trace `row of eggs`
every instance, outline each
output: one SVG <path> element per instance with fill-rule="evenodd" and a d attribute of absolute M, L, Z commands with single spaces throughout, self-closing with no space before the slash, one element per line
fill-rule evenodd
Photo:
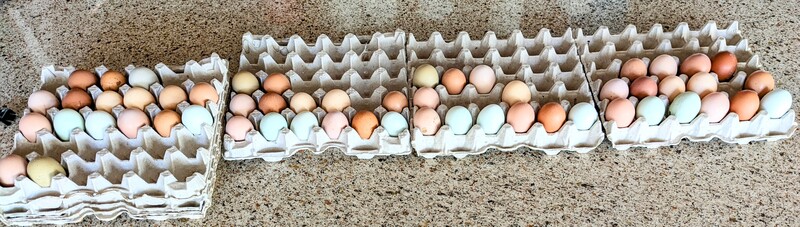
<path fill-rule="evenodd" d="M 37 184 L 42 187 L 50 187 L 52 177 L 53 177 L 59 174 L 66 175 L 67 173 L 63 166 L 59 162 L 52 158 L 44 156 L 40 156 L 29 161 L 23 157 L 15 154 L 10 154 L 0 159 L 0 186 L 5 187 L 13 187 L 17 177 L 22 176 L 27 177 Z"/>
<path fill-rule="evenodd" d="M 428 88 L 432 88 L 441 83 L 450 95 L 460 94 L 467 84 L 467 81 L 474 86 L 479 94 L 485 94 L 490 92 L 496 83 L 496 75 L 493 69 L 486 65 L 479 65 L 472 69 L 468 79 L 462 70 L 454 68 L 447 69 L 440 78 L 436 68 L 428 64 L 424 64 L 415 68 L 412 81 L 413 86 L 420 88 L 426 87 Z"/>
<path fill-rule="evenodd" d="M 330 139 L 339 139 L 341 132 L 347 127 L 351 125 L 362 139 L 369 139 L 374 131 L 379 125 L 383 127 L 390 136 L 395 137 L 408 128 L 408 125 L 404 117 L 398 112 L 388 112 L 383 115 L 379 121 L 378 117 L 372 112 L 368 111 L 359 111 L 352 117 L 352 121 L 348 120 L 347 116 L 342 112 L 337 111 L 326 113 L 321 122 L 321 126 Z M 262 117 L 258 123 L 258 130 L 267 141 L 276 141 L 281 131 L 285 128 L 289 129 L 301 140 L 307 140 L 314 127 L 319 127 L 320 124 L 315 114 L 308 111 L 304 111 L 299 113 L 292 119 L 290 124 L 283 115 L 275 112 L 268 113 Z M 232 117 L 227 121 L 225 130 L 228 135 L 236 141 L 242 141 L 246 139 L 246 134 L 251 131 L 255 130 L 252 122 L 245 117 L 237 115 Z"/>

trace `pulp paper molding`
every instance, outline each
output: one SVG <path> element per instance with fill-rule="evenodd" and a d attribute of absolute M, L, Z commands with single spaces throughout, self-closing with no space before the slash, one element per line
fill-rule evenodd
<path fill-rule="evenodd" d="M 742 38 L 738 29 L 738 23 L 734 22 L 726 29 L 717 30 L 715 22 L 708 22 L 701 31 L 691 31 L 683 22 L 674 32 L 663 32 L 660 25 L 654 26 L 648 34 L 635 34 L 636 28 L 631 25 L 619 35 L 608 35 L 607 29 L 601 28 L 594 36 L 578 38 L 592 41 L 581 45 L 583 61 L 588 69 L 587 77 L 590 81 L 595 101 L 599 104 L 601 118 L 608 138 L 616 149 L 624 150 L 633 147 L 642 147 L 653 148 L 678 144 L 684 138 L 690 141 L 709 141 L 715 137 L 725 142 L 744 144 L 753 141 L 763 140 L 772 141 L 788 138 L 796 131 L 795 112 L 791 109 L 780 118 L 772 119 L 767 116 L 765 111 L 759 111 L 750 121 L 739 121 L 736 113 L 729 113 L 719 122 L 709 122 L 706 114 L 701 113 L 692 122 L 683 124 L 677 122 L 674 116 L 668 116 L 658 125 L 651 126 L 646 124 L 643 118 L 636 119 L 629 127 L 619 128 L 615 122 L 605 120 L 605 108 L 611 100 L 600 100 L 598 94 L 604 83 L 618 76 L 623 63 L 632 58 L 641 58 L 649 66 L 649 61 L 662 54 L 668 54 L 674 56 L 678 62 L 695 53 L 703 53 L 711 57 L 720 52 L 727 51 L 734 53 L 738 59 L 737 72 L 730 80 L 719 82 L 718 91 L 726 92 L 731 97 L 742 89 L 748 75 L 762 68 L 759 58 L 749 47 L 746 39 Z M 665 96 L 659 96 L 668 107 L 669 101 Z M 687 81 L 688 75 L 679 75 L 682 80 Z M 635 104 L 639 101 L 634 97 L 629 99 Z M 595 48 L 599 42 L 603 48 Z M 651 76 L 650 78 L 658 81 L 657 77 Z M 713 38 L 713 42 L 707 41 Z"/>
<path fill-rule="evenodd" d="M 211 203 L 216 166 L 220 155 L 219 147 L 225 96 L 228 92 L 227 61 L 214 55 L 199 62 L 191 61 L 182 66 L 169 67 L 163 64 L 156 65 L 154 71 L 160 76 L 161 84 L 153 84 L 149 90 L 157 97 L 165 85 L 178 85 L 189 91 L 198 82 L 209 82 L 216 90 L 221 99 L 216 103 L 210 101 L 205 105 L 215 119 L 212 125 L 203 124 L 201 134 L 195 135 L 182 125 L 173 127 L 170 137 L 163 138 L 150 126 L 140 127 L 137 138 L 129 139 L 116 128 L 109 128 L 103 138 L 96 139 L 79 130 L 73 131 L 69 141 L 61 141 L 52 132 L 40 131 L 34 144 L 28 141 L 18 132 L 15 136 L 13 153 L 32 159 L 39 156 L 46 156 L 56 159 L 64 166 L 68 174 L 54 176 L 50 187 L 42 187 L 25 177 L 18 177 L 14 187 L 0 188 L 0 219 L 5 224 L 22 225 L 75 223 L 90 215 L 102 220 L 111 220 L 124 213 L 134 218 L 160 220 L 175 218 L 202 218 Z M 42 71 L 42 85 L 40 89 L 47 90 L 61 97 L 67 92 L 66 82 L 74 67 L 45 66 Z M 149 104 L 144 111 L 152 118 L 161 110 L 156 104 Z M 88 92 L 95 98 L 102 92 L 96 85 L 89 88 Z M 98 76 L 109 70 L 103 65 L 95 69 Z M 117 116 L 125 107 L 119 106 L 113 108 L 113 115 Z M 51 119 L 58 110 L 54 108 L 47 110 L 47 116 Z M 85 116 L 94 111 L 87 107 L 78 111 Z M 183 102 L 177 107 L 179 113 L 190 104 Z M 124 85 L 119 90 L 124 93 L 131 87 Z M 124 69 L 129 71 L 135 68 L 132 64 Z M 27 109 L 23 112 L 27 115 L 31 111 Z"/>

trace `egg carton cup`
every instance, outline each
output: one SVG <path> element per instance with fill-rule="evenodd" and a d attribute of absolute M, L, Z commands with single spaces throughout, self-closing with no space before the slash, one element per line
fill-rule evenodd
<path fill-rule="evenodd" d="M 520 30 L 515 30 L 505 39 L 498 39 L 497 35 L 491 31 L 486 32 L 481 40 L 472 40 L 467 32 L 460 32 L 453 41 L 447 42 L 439 32 L 432 33 L 426 41 L 417 41 L 413 33 L 409 33 L 409 40 L 407 46 L 407 52 L 413 51 L 417 58 L 425 59 L 433 55 L 434 50 L 441 50 L 441 54 L 448 58 L 455 58 L 462 53 L 463 50 L 469 50 L 473 58 L 480 58 L 489 55 L 491 49 L 495 49 L 499 55 L 505 57 L 514 55 L 520 49 L 525 49 L 526 53 L 533 55 L 541 53 L 547 47 L 552 47 L 558 53 L 567 53 L 572 48 L 575 41 L 572 30 L 569 27 L 561 37 L 555 37 L 551 34 L 549 29 L 542 28 L 534 38 L 526 38 Z"/>
<path fill-rule="evenodd" d="M 68 172 L 68 176 L 56 175 L 50 187 L 41 187 L 25 177 L 20 177 L 14 187 L 0 188 L 0 208 L 2 212 L 0 219 L 4 224 L 25 225 L 48 223 L 59 224 L 80 222 L 86 216 L 94 216 L 102 220 L 111 220 L 125 212 L 133 218 L 161 220 L 169 218 L 203 218 L 211 202 L 217 165 L 220 151 L 222 122 L 225 106 L 225 96 L 228 92 L 227 61 L 212 53 L 212 57 L 199 61 L 190 61 L 182 66 L 167 66 L 159 63 L 154 69 L 163 83 L 151 86 L 150 90 L 156 98 L 165 84 L 183 86 L 188 92 L 196 82 L 207 82 L 213 85 L 221 99 L 217 103 L 207 102 L 207 108 L 215 119 L 212 125 L 202 125 L 203 131 L 198 135 L 192 134 L 182 125 L 175 125 L 169 138 L 160 137 L 150 126 L 140 127 L 137 138 L 128 139 L 117 128 L 109 128 L 105 137 L 97 140 L 80 130 L 73 131 L 69 141 L 60 141 L 52 132 L 38 131 L 36 143 L 29 142 L 18 132 L 15 136 L 13 153 L 32 158 L 41 155 L 53 158 L 61 163 Z M 63 97 L 68 76 L 77 69 L 73 67 L 45 66 L 42 71 L 42 89 Z M 161 110 L 154 103 L 144 109 L 152 117 Z M 89 92 L 95 99 L 101 90 L 92 85 Z M 103 65 L 94 70 L 100 75 L 108 70 Z M 113 109 L 112 115 L 117 115 L 125 108 L 118 106 Z M 87 107 L 78 111 L 85 116 L 93 111 Z M 54 108 L 48 110 L 46 116 L 51 118 L 58 110 Z M 185 102 L 178 105 L 179 112 L 190 104 Z M 136 67 L 131 65 L 124 69 L 128 72 Z M 119 89 L 124 93 L 128 89 L 127 85 Z M 26 108 L 25 115 L 31 111 Z"/>
<path fill-rule="evenodd" d="M 676 47 L 683 46 L 696 39 L 698 44 L 705 47 L 711 46 L 721 38 L 726 40 L 730 43 L 737 43 L 744 41 L 737 21 L 732 21 L 727 28 L 718 28 L 716 21 L 709 21 L 699 30 L 692 30 L 687 23 L 683 22 L 678 24 L 673 31 L 665 31 L 661 24 L 655 24 L 645 33 L 638 33 L 636 25 L 628 25 L 621 33 L 615 34 L 611 33 L 608 27 L 604 26 L 599 27 L 593 35 L 584 35 L 583 30 L 578 29 L 576 33 L 576 42 L 580 49 L 580 54 L 587 54 L 593 52 L 597 52 L 605 48 L 607 43 L 614 43 L 618 51 L 624 51 L 629 49 L 637 43 L 641 43 L 641 49 L 656 49 L 663 45 L 663 41 L 667 40 Z"/>

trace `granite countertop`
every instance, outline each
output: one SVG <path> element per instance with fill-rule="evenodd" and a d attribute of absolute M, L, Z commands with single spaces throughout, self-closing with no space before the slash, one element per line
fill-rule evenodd
<path fill-rule="evenodd" d="M 322 155 L 299 154 L 283 162 L 269 163 L 259 160 L 222 162 L 219 167 L 214 202 L 204 220 L 141 221 L 123 217 L 110 222 L 102 222 L 91 218 L 77 225 L 122 225 L 126 226 L 177 225 L 316 225 L 489 225 L 597 224 L 602 225 L 697 225 L 708 222 L 726 225 L 798 225 L 800 181 L 800 139 L 796 136 L 779 142 L 757 142 L 745 145 L 726 144 L 716 140 L 705 143 L 687 143 L 656 149 L 613 150 L 607 141 L 589 155 L 572 153 L 549 156 L 526 150 L 515 152 L 492 152 L 459 160 L 449 157 L 426 159 L 414 156 L 390 157 L 361 160 L 332 151 Z M 630 0 L 525 1 L 513 0 L 495 3 L 421 0 L 397 1 L 256 1 L 223 3 L 182 1 L 163 1 L 156 3 L 141 1 L 0 1 L 0 103 L 21 112 L 29 94 L 38 83 L 41 65 L 54 64 L 94 67 L 103 64 L 112 68 L 121 68 L 131 63 L 152 66 L 157 63 L 182 64 L 191 59 L 199 60 L 215 52 L 231 60 L 232 72 L 237 70 L 242 34 L 248 32 L 284 37 L 297 33 L 309 41 L 321 33 L 340 38 L 348 33 L 365 34 L 400 29 L 425 37 L 437 30 L 450 39 L 463 29 L 476 38 L 493 29 L 501 38 L 517 28 L 527 35 L 534 35 L 543 27 L 560 36 L 568 27 L 579 28 L 590 34 L 601 24 L 618 33 L 629 23 L 643 30 L 658 22 L 670 31 L 680 22 L 687 22 L 694 30 L 713 19 L 723 27 L 735 19 L 766 68 L 774 73 L 779 87 L 789 90 L 796 97 L 792 107 L 797 110 L 800 91 L 800 77 L 794 76 L 800 69 L 800 3 L 747 0 L 737 3 L 710 1 L 646 1 Z M 11 150 L 16 124 L 0 129 L 0 150 L 5 153 Z"/>

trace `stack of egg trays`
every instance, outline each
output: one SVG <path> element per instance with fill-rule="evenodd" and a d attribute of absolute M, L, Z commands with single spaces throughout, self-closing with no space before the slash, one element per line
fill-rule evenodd
<path fill-rule="evenodd" d="M 28 142 L 19 131 L 15 136 L 13 153 L 31 159 L 43 155 L 59 160 L 68 172 L 68 176 L 61 175 L 53 176 L 51 187 L 43 188 L 26 177 L 18 177 L 14 187 L 0 188 L 0 222 L 10 225 L 55 224 L 77 223 L 91 214 L 101 220 L 111 220 L 124 213 L 135 219 L 161 220 L 179 218 L 203 218 L 211 203 L 216 168 L 220 154 L 222 119 L 224 111 L 224 95 L 228 93 L 228 62 L 214 55 L 199 62 L 189 61 L 183 66 L 156 65 L 155 69 L 163 84 L 153 84 L 150 89 L 156 98 L 165 85 L 178 85 L 189 91 L 196 82 L 208 82 L 217 90 L 220 98 L 218 103 L 208 102 L 207 107 L 214 119 L 214 125 L 203 125 L 204 133 L 196 136 L 182 125 L 175 126 L 169 138 L 162 138 L 150 125 L 140 128 L 137 139 L 129 139 L 116 128 L 110 128 L 106 138 L 96 140 L 83 131 L 76 130 L 72 133 L 70 141 L 61 141 L 50 132 L 39 131 L 36 143 Z M 66 86 L 68 76 L 77 69 L 73 67 L 45 66 L 42 71 L 42 89 L 63 97 L 68 90 Z M 145 108 L 151 118 L 161 110 L 157 105 L 151 104 Z M 101 91 L 95 84 L 87 90 L 95 100 Z M 109 70 L 103 65 L 95 69 L 98 76 Z M 88 106 L 78 111 L 85 117 L 92 111 Z M 113 109 L 115 117 L 124 109 L 121 105 Z M 51 119 L 58 110 L 53 108 L 47 111 Z M 179 112 L 190 104 L 184 102 L 178 105 Z M 124 93 L 129 89 L 129 85 L 125 85 L 119 89 Z M 130 65 L 124 69 L 129 72 L 136 67 Z M 30 109 L 25 109 L 24 114 L 30 113 Z"/>
<path fill-rule="evenodd" d="M 498 133 L 486 135 L 476 123 L 465 135 L 454 135 L 444 121 L 448 108 L 454 106 L 464 106 L 470 111 L 475 122 L 480 109 L 490 104 L 499 104 L 506 112 L 510 106 L 500 101 L 504 85 L 513 80 L 521 80 L 530 86 L 532 97 L 531 104 L 537 113 L 540 106 L 548 102 L 559 102 L 568 112 L 573 105 L 579 102 L 585 102 L 594 105 L 574 41 L 572 30 L 568 29 L 562 37 L 552 37 L 548 29 L 541 29 L 535 38 L 525 38 L 519 30 L 511 33 L 508 39 L 497 39 L 494 32 L 487 32 L 481 40 L 472 40 L 466 32 L 460 32 L 454 41 L 446 42 L 440 33 L 434 32 L 427 41 L 418 41 L 410 33 L 407 48 L 409 59 L 409 70 L 413 76 L 415 68 L 423 64 L 430 64 L 436 68 L 440 77 L 449 68 L 461 69 L 467 77 L 473 68 L 479 65 L 486 65 L 493 68 L 498 80 L 489 94 L 478 94 L 474 86 L 468 83 L 461 94 L 450 95 L 442 85 L 438 85 L 435 89 L 439 95 L 441 103 L 436 110 L 442 120 L 442 126 L 435 135 L 423 135 L 420 129 L 412 127 L 412 146 L 419 157 L 432 158 L 439 156 L 453 156 L 457 158 L 483 153 L 492 148 L 504 151 L 513 151 L 521 147 L 542 151 L 549 155 L 555 155 L 562 151 L 575 151 L 583 154 L 597 147 L 603 140 L 602 129 L 598 119 L 589 130 L 577 130 L 569 120 L 556 133 L 547 133 L 540 122 L 535 123 L 527 133 L 516 133 L 508 123 L 504 124 Z M 412 86 L 411 91 L 412 97 L 418 88 Z M 411 117 L 418 108 L 413 106 Z"/>
<path fill-rule="evenodd" d="M 770 119 L 764 111 L 759 111 L 750 121 L 739 121 L 737 113 L 730 112 L 718 123 L 709 122 L 706 114 L 700 113 L 691 123 L 683 124 L 677 122 L 675 116 L 668 116 L 657 126 L 648 126 L 643 118 L 637 118 L 629 127 L 619 128 L 614 121 L 606 121 L 604 111 L 610 100 L 599 100 L 599 90 L 605 82 L 618 77 L 622 64 L 632 58 L 642 58 L 646 64 L 660 54 L 669 54 L 678 58 L 678 62 L 695 53 L 705 53 L 711 58 L 719 52 L 726 51 L 734 53 L 738 61 L 736 74 L 728 81 L 720 82 L 717 90 L 727 92 L 730 97 L 742 89 L 747 76 L 752 72 L 763 69 L 758 56 L 751 51 L 747 39 L 743 38 L 736 22 L 732 22 L 728 28 L 718 29 L 716 23 L 712 21 L 704 25 L 701 30 L 691 30 L 686 23 L 679 24 L 674 31 L 664 31 L 661 25 L 656 24 L 646 33 L 637 33 L 636 27 L 631 25 L 618 34 L 611 35 L 607 27 L 601 27 L 592 36 L 584 36 L 578 31 L 582 60 L 588 70 L 587 76 L 590 81 L 595 100 L 599 104 L 600 114 L 607 137 L 616 149 L 624 150 L 633 147 L 643 147 L 652 148 L 679 144 L 683 138 L 693 141 L 709 141 L 715 137 L 727 143 L 748 143 L 752 141 L 765 140 L 771 141 L 788 138 L 793 134 L 797 127 L 794 110 L 791 109 L 779 119 Z M 662 94 L 659 98 L 668 106 L 668 98 Z M 631 102 L 637 105 L 636 97 L 630 97 Z M 688 75 L 679 75 L 686 82 Z M 658 80 L 654 75 L 649 77 Z"/>
<path fill-rule="evenodd" d="M 317 38 L 316 43 L 306 43 L 303 39 L 296 35 L 284 40 L 278 40 L 269 36 L 259 36 L 246 33 L 243 37 L 243 48 L 240 60 L 240 71 L 251 71 L 262 81 L 271 73 L 283 73 L 289 78 L 292 88 L 282 94 L 287 101 L 297 92 L 305 92 L 311 95 L 319 105 L 327 91 L 338 88 L 349 94 L 352 106 L 342 111 L 350 121 L 358 110 L 372 110 L 379 119 L 388 111 L 381 106 L 383 96 L 391 91 L 399 91 L 408 96 L 405 44 L 405 33 L 400 30 L 389 33 L 376 33 L 371 36 L 346 35 L 341 43 L 334 43 L 329 37 L 322 35 Z M 289 157 L 301 150 L 308 150 L 315 154 L 319 154 L 330 148 L 337 148 L 347 155 L 352 155 L 362 159 L 369 159 L 376 156 L 399 155 L 411 154 L 410 133 L 407 129 L 395 137 L 390 136 L 381 125 L 374 131 L 369 139 L 362 139 L 352 127 L 347 126 L 338 139 L 330 139 L 321 127 L 315 127 L 307 140 L 301 140 L 289 129 L 282 130 L 276 141 L 268 141 L 257 131 L 248 132 L 244 141 L 235 141 L 228 135 L 224 135 L 224 160 L 238 160 L 260 158 L 266 161 L 279 161 Z M 257 128 L 264 113 L 255 110 L 248 118 Z M 327 112 L 319 107 L 312 111 L 320 123 Z M 288 107 L 280 113 L 290 122 L 296 114 Z M 264 93 L 260 90 L 253 93 L 254 100 L 258 100 Z M 401 113 L 407 120 L 410 112 L 406 107 Z M 229 119 L 232 115 L 228 113 L 225 117 Z"/>

